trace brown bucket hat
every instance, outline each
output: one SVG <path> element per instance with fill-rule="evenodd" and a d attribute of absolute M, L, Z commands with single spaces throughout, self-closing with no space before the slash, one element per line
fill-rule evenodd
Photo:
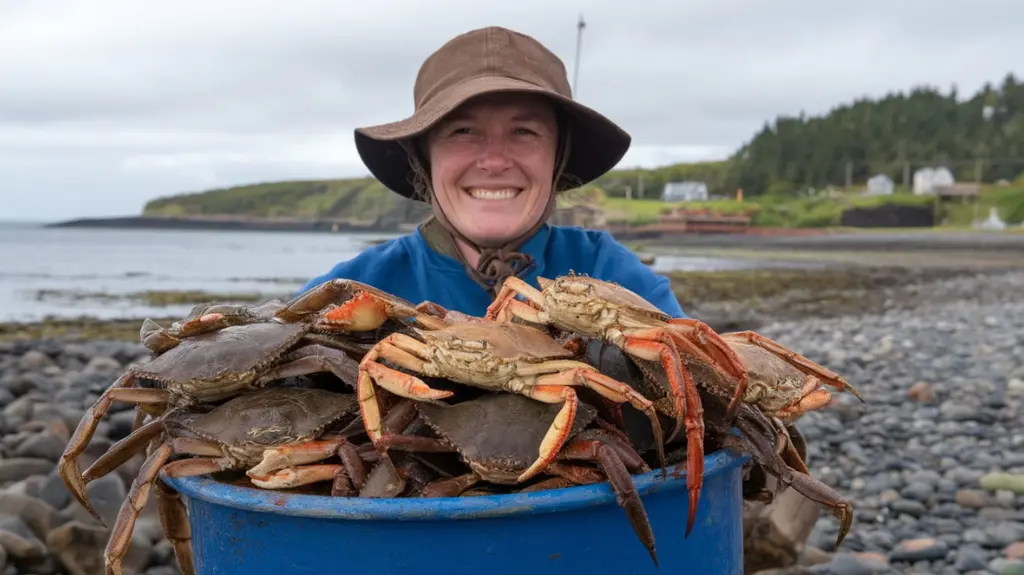
<path fill-rule="evenodd" d="M 533 38 L 501 27 L 487 27 L 456 36 L 427 58 L 418 73 L 414 88 L 415 109 L 412 116 L 399 121 L 355 130 L 355 143 L 362 160 L 376 178 L 390 189 L 408 198 L 415 198 L 414 174 L 406 151 L 401 142 L 424 134 L 448 113 L 475 96 L 497 92 L 529 92 L 548 96 L 567 113 L 572 142 L 561 180 L 556 185 L 556 192 L 585 184 L 606 173 L 618 163 L 630 146 L 631 136 L 603 115 L 573 100 L 564 64 L 558 57 Z"/>

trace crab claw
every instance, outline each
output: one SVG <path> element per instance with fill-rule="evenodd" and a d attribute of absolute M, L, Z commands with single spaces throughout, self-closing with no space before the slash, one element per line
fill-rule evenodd
<path fill-rule="evenodd" d="M 377 362 L 377 358 L 384 358 L 414 372 L 423 373 L 425 362 L 421 356 L 426 353 L 426 345 L 407 335 L 400 333 L 393 333 L 379 342 L 365 354 L 359 365 L 359 373 L 357 381 L 357 395 L 361 413 L 366 432 L 374 445 L 378 446 L 384 434 L 380 407 L 374 388 L 375 384 L 394 394 L 404 398 L 420 401 L 438 401 L 452 396 L 454 392 L 434 389 L 417 377 L 385 366 Z"/>

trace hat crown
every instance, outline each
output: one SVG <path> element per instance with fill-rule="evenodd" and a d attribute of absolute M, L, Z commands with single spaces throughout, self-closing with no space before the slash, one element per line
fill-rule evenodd
<path fill-rule="evenodd" d="M 425 60 L 418 73 L 414 87 L 414 104 L 416 109 L 420 109 L 440 94 L 457 85 L 473 79 L 491 77 L 500 77 L 518 80 L 552 91 L 567 98 L 572 97 L 565 66 L 561 59 L 530 36 L 500 27 L 486 27 L 458 35 L 447 42 Z"/>

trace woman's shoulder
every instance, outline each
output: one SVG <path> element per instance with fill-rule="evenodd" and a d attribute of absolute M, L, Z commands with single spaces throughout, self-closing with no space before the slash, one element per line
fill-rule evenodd
<path fill-rule="evenodd" d="M 348 279 L 372 285 L 380 289 L 386 289 L 381 283 L 399 275 L 393 271 L 408 266 L 415 248 L 414 239 L 409 235 L 403 235 L 372 246 L 362 251 L 353 257 L 338 263 L 326 273 L 310 280 L 300 291 L 305 291 L 319 284 L 332 279 Z"/>
<path fill-rule="evenodd" d="M 550 240 L 550 250 L 554 253 L 573 260 L 586 261 L 593 261 L 595 265 L 604 260 L 615 260 L 643 265 L 635 254 L 628 248 L 620 243 L 607 231 L 565 226 L 552 226 Z"/>

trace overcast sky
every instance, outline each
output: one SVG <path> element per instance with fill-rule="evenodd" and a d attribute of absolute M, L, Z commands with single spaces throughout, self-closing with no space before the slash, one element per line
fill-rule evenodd
<path fill-rule="evenodd" d="M 1024 78 L 1024 36 L 1020 32 L 1024 3 L 1018 0 L 860 0 L 856 2 L 827 0 L 518 0 L 505 3 L 470 0 L 373 0 L 363 4 L 333 0 L 2 0 L 0 14 L 0 220 L 52 220 L 75 217 L 138 214 L 146 200 L 163 195 L 262 181 L 368 175 L 354 150 L 351 131 L 357 126 L 395 120 L 412 112 L 412 84 L 421 60 L 453 35 L 485 25 L 503 25 L 534 36 L 563 58 L 572 77 L 578 14 L 586 18 L 577 98 L 612 118 L 633 134 L 633 146 L 620 167 L 725 157 L 777 114 L 820 113 L 860 95 L 879 95 L 925 82 L 946 89 L 955 83 L 966 96 L 988 81 L 998 83 L 1009 70 Z"/>

